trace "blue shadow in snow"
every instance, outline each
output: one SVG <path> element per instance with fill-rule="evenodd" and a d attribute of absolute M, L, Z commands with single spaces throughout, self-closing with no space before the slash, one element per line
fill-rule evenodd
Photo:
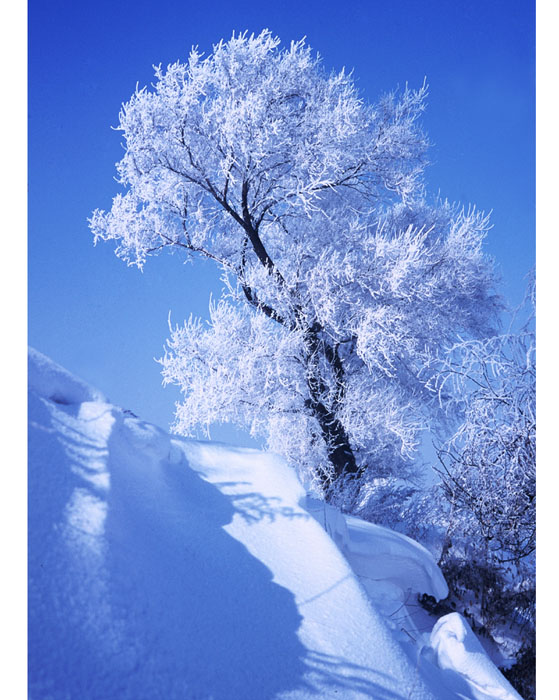
<path fill-rule="evenodd" d="M 176 465 L 139 446 L 118 412 L 106 450 L 100 447 L 78 428 L 60 434 L 57 416 L 75 416 L 73 408 L 36 404 L 32 412 L 40 424 L 30 429 L 29 689 L 32 696 L 57 699 L 75 698 L 107 700 L 269 700 L 291 690 L 317 694 L 327 689 L 340 697 L 357 692 L 382 700 L 394 700 L 393 678 L 355 666 L 343 659 L 308 650 L 297 637 L 302 619 L 291 591 L 275 583 L 269 569 L 223 529 L 237 512 L 250 522 L 289 514 L 273 500 L 251 493 L 228 497 L 182 462 Z M 74 537 L 67 525 L 68 504 L 78 491 L 84 504 L 93 503 L 105 514 L 100 537 L 79 533 Z M 103 492 L 86 478 L 91 458 L 105 459 L 111 487 Z"/>

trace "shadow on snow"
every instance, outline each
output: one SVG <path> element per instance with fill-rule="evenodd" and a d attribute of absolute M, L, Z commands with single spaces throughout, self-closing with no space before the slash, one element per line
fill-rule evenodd
<path fill-rule="evenodd" d="M 236 512 L 249 521 L 291 514 L 257 493 L 227 496 L 184 464 L 155 459 L 128 439 L 122 415 L 113 410 L 113 422 L 106 441 L 92 438 L 75 422 L 75 410 L 29 398 L 34 418 L 29 434 L 29 689 L 31 697 L 148 699 L 263 700 L 296 689 L 313 695 L 326 687 L 344 692 L 360 692 L 382 700 L 392 700 L 398 696 L 385 688 L 392 684 L 378 672 L 378 682 L 370 682 L 371 670 L 354 667 L 345 660 L 306 649 L 297 636 L 302 619 L 291 591 L 273 582 L 270 570 L 224 530 Z"/>

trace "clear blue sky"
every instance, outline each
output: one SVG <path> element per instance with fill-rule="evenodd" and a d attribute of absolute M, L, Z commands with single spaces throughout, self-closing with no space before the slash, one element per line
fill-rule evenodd
<path fill-rule="evenodd" d="M 131 0 L 112 1 L 29 0 L 29 344 L 104 391 L 112 401 L 163 427 L 169 426 L 178 392 L 173 388 L 162 389 L 159 367 L 152 359 L 162 354 L 169 310 L 177 323 L 192 314 L 206 316 L 210 292 L 219 293 L 219 277 L 209 264 L 183 266 L 177 256 L 154 258 L 142 273 L 117 260 L 109 243 L 94 248 L 86 220 L 95 207 L 108 208 L 117 190 L 114 165 L 122 155 L 121 134 L 110 129 L 117 124 L 120 104 L 129 99 L 137 84 L 149 84 L 153 76 L 152 65 L 186 58 L 192 44 L 210 52 L 212 44 L 238 30 L 258 31 L 267 27 L 286 41 L 305 36 L 329 68 L 352 68 L 364 97 L 370 101 L 399 85 L 419 86 L 426 75 L 431 90 L 424 125 L 433 143 L 427 179 L 429 189 L 447 198 L 493 211 L 493 226 L 486 249 L 495 258 L 503 280 L 501 291 L 512 305 L 522 299 L 526 275 L 535 260 L 535 52 L 534 3 L 530 0 L 409 0 L 376 1 L 280 0 L 274 3 L 218 0 L 211 3 Z M 243 440 L 228 430 L 215 430 L 215 439 Z"/>

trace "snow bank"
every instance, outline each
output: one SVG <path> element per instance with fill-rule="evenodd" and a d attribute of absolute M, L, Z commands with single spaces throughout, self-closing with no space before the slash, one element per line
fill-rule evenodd
<path fill-rule="evenodd" d="M 101 393 L 73 375 L 36 350 L 29 348 L 28 357 L 28 387 L 39 395 L 59 404 L 77 404 L 86 401 L 106 401 Z"/>
<path fill-rule="evenodd" d="M 319 700 L 326 699 L 428 700 L 478 697 L 457 682 L 462 656 L 447 642 L 441 646 L 442 632 L 435 634 L 431 659 L 417 646 L 403 645 L 382 605 L 409 590 L 440 595 L 444 588 L 425 551 L 406 538 L 327 509 L 325 521 L 317 523 L 318 507 L 308 500 L 294 474 L 280 458 L 256 451 L 177 439 L 107 403 L 99 393 L 34 351 L 30 351 L 29 439 L 29 698 L 135 700 L 158 698 L 198 700 Z M 373 589 L 364 589 L 367 575 L 375 576 Z"/>
<path fill-rule="evenodd" d="M 30 355 L 29 436 L 29 693 L 31 698 L 176 698 L 226 700 L 354 698 L 434 698 L 378 613 L 374 610 L 335 544 L 299 504 L 303 492 L 293 472 L 278 458 L 255 451 L 179 440 L 103 401 L 101 395 L 33 351 Z"/>
<path fill-rule="evenodd" d="M 477 638 L 464 618 L 459 613 L 451 613 L 439 619 L 432 631 L 430 637 L 430 644 L 436 655 L 438 665 L 443 670 L 457 673 L 469 686 L 472 698 L 476 700 L 522 700 L 520 696 L 491 661 Z"/>
<path fill-rule="evenodd" d="M 305 503 L 307 510 L 319 521 L 334 540 L 350 563 L 355 573 L 364 580 L 389 582 L 401 589 L 403 593 L 420 594 L 427 594 L 438 600 L 444 599 L 448 594 L 448 587 L 440 570 L 430 552 L 423 546 L 406 536 L 382 526 L 367 522 L 359 518 L 342 514 L 335 508 L 307 496 Z"/>
<path fill-rule="evenodd" d="M 311 515 L 318 521 L 337 544 L 372 603 L 383 615 L 394 636 L 403 644 L 411 642 L 416 646 L 428 643 L 428 633 L 432 628 L 433 620 L 419 604 L 417 596 L 425 593 L 439 600 L 448 596 L 448 587 L 440 570 L 429 551 L 408 537 L 384 527 L 364 521 L 355 517 L 344 515 L 336 508 L 307 496 L 302 503 Z"/>

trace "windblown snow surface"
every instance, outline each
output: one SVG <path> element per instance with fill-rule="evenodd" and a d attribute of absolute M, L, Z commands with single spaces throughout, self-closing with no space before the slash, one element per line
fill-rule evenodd
<path fill-rule="evenodd" d="M 433 622 L 416 604 L 416 594 L 426 592 L 440 599 L 448 593 L 443 577 L 429 553 L 422 546 L 390 530 L 349 517 L 306 496 L 294 473 L 279 457 L 257 451 L 176 438 L 110 404 L 102 395 L 34 350 L 29 352 L 29 697 L 33 700 L 61 699 L 200 700 L 408 699 L 459 698 L 519 698 L 485 653 L 466 623 L 457 613 Z"/>

